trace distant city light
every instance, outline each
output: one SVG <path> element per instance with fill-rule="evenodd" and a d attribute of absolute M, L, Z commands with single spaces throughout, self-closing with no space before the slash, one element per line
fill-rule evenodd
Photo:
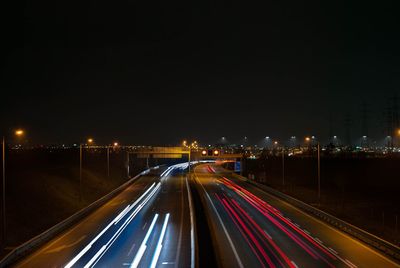
<path fill-rule="evenodd" d="M 93 143 L 94 140 L 91 138 L 90 138 L 86 141 L 89 143 Z"/>
<path fill-rule="evenodd" d="M 115 147 L 119 145 L 118 142 L 114 142 L 114 144 L 113 144 Z"/>
<path fill-rule="evenodd" d="M 307 140 L 307 142 L 311 140 L 310 137 L 306 137 L 305 140 L 306 142 Z"/>

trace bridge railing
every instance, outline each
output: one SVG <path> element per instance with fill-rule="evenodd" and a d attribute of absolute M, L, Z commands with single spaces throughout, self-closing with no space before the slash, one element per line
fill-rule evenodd
<path fill-rule="evenodd" d="M 370 233 L 325 212 L 318 209 L 299 200 L 285 194 L 270 187 L 261 184 L 238 175 L 236 175 L 247 182 L 279 198 L 296 207 L 321 220 L 329 224 L 346 233 L 370 246 L 378 250 L 388 256 L 399 261 L 400 261 L 400 247 L 397 246 Z"/>

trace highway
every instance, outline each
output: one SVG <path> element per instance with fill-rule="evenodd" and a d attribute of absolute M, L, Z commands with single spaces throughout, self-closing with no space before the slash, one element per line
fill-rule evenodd
<path fill-rule="evenodd" d="M 159 170 L 155 173 L 142 176 L 118 195 L 77 224 L 56 237 L 14 266 L 19 267 L 195 267 L 196 243 L 194 229 L 194 213 L 199 209 L 198 204 L 193 207 L 189 181 L 193 181 L 203 205 L 202 210 L 208 223 L 212 244 L 198 250 L 213 250 L 219 267 L 347 267 L 351 268 L 364 267 L 400 267 L 400 265 L 358 241 L 277 198 L 244 181 L 241 177 L 214 164 L 210 163 L 196 165 L 189 177 L 187 173 L 187 162 Z"/>
<path fill-rule="evenodd" d="M 290 205 L 245 182 L 235 175 L 215 165 L 202 164 L 194 169 L 194 177 L 204 197 L 205 208 L 210 220 L 216 254 L 221 266 L 226 267 L 348 267 L 352 268 L 361 267 L 400 267 L 399 265 L 372 249 L 345 234 L 310 216 Z"/>
<path fill-rule="evenodd" d="M 77 225 L 52 240 L 16 265 L 16 267 L 151 267 L 194 267 L 194 238 L 190 213 L 188 182 L 186 175 L 183 171 L 188 164 L 179 164 L 159 172 L 161 174 L 150 176 L 143 176 L 122 192 Z"/>

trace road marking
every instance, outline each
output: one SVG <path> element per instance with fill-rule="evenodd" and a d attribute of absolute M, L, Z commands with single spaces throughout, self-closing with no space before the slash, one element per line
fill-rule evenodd
<path fill-rule="evenodd" d="M 139 264 L 145 252 L 147 247 L 147 243 L 148 239 L 154 228 L 154 227 L 159 215 L 157 214 L 155 214 L 155 215 L 150 226 L 148 231 L 147 232 L 135 257 L 130 267 L 132 268 L 136 268 Z"/>
<path fill-rule="evenodd" d="M 123 210 L 120 214 L 109 223 L 109 225 L 100 232 L 84 249 L 69 262 L 67 264 L 64 268 L 69 268 L 73 266 L 91 247 L 114 223 L 117 219 L 118 221 L 120 216 L 125 210 Z M 146 190 L 130 207 L 129 212 L 131 208 L 132 208 L 144 198 L 150 190 L 154 187 L 155 183 L 153 183 L 150 188 Z M 159 186 L 159 184 L 154 188 L 152 192 L 154 194 L 156 190 Z M 141 210 L 140 205 L 135 209 L 134 213 L 139 207 Z M 152 196 L 152 194 L 149 195 Z"/>
<path fill-rule="evenodd" d="M 314 240 L 321 244 L 323 244 L 323 243 L 319 238 L 315 237 Z"/>
<path fill-rule="evenodd" d="M 93 266 L 97 264 L 97 263 L 104 255 L 107 251 L 113 244 L 118 238 L 125 229 L 135 217 L 147 203 L 155 194 L 160 188 L 161 187 L 161 183 L 159 182 L 155 188 L 153 190 L 146 198 L 132 213 L 125 221 L 121 227 L 117 230 L 111 238 L 106 244 L 107 246 L 106 248 L 93 265 Z"/>
<path fill-rule="evenodd" d="M 91 259 L 84 267 L 85 268 L 89 268 L 94 262 L 103 251 L 105 250 L 106 246 L 107 245 L 103 245 L 101 248 Z"/>
<path fill-rule="evenodd" d="M 345 258 L 345 262 L 351 266 L 351 267 L 356 268 L 357 268 L 357 266 L 353 264 L 353 263 L 346 259 Z"/>
<path fill-rule="evenodd" d="M 337 254 L 339 253 L 330 247 L 328 248 L 332 253 Z"/>
<path fill-rule="evenodd" d="M 154 268 L 157 264 L 161 252 L 162 246 L 162 242 L 164 238 L 166 231 L 167 226 L 170 215 L 170 213 L 167 213 L 165 218 L 161 232 L 157 245 L 153 258 L 151 263 L 150 268 Z"/>
<path fill-rule="evenodd" d="M 239 267 L 244 268 L 244 266 L 241 261 L 236 249 L 233 243 L 221 218 L 211 199 L 209 195 L 202 184 L 199 182 L 200 185 L 203 189 L 213 209 L 215 214 L 216 214 L 219 221 L 222 227 L 230 245 L 234 254 Z M 196 173 L 197 172 L 193 172 L 197 180 L 198 179 Z"/>
<path fill-rule="evenodd" d="M 194 221 L 194 217 L 192 199 L 191 193 L 190 191 L 187 176 L 186 178 L 186 185 L 188 194 L 189 208 L 190 216 L 191 232 L 190 230 L 191 238 L 191 268 L 194 268 L 195 264 L 195 248 Z"/>
<path fill-rule="evenodd" d="M 387 257 L 375 250 L 365 245 L 349 235 L 331 226 L 321 220 L 318 219 L 310 215 L 298 208 L 292 205 L 287 202 L 282 200 L 275 196 L 255 186 L 254 185 L 254 190 L 262 194 L 263 195 L 267 195 L 269 198 L 279 202 L 287 206 L 309 218 L 315 221 L 325 227 L 337 233 L 351 241 L 356 244 L 362 247 L 380 257 L 386 261 L 390 263 L 396 267 L 400 267 L 400 265 L 391 260 Z M 239 177 L 234 177 L 237 179 L 247 183 L 246 180 L 243 179 Z M 350 265 L 344 261 L 344 260 L 337 255 L 335 256 L 348 265 Z M 308 231 L 304 229 L 303 231 L 308 232 Z"/>
<path fill-rule="evenodd" d="M 144 230 L 147 224 L 147 220 L 142 228 L 142 230 Z"/>
<path fill-rule="evenodd" d="M 266 230 L 263 230 L 268 237 L 272 240 L 272 238 Z"/>
<path fill-rule="evenodd" d="M 128 252 L 127 256 L 129 256 L 132 252 L 134 249 L 136 245 L 137 244 L 133 243 L 132 246 Z"/>
<path fill-rule="evenodd" d="M 297 264 L 293 261 L 291 261 L 292 264 L 297 268 L 298 268 Z"/>

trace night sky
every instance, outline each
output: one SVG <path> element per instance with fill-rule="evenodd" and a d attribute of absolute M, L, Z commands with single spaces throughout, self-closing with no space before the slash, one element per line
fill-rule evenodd
<path fill-rule="evenodd" d="M 398 11 L 389 1 L 371 3 L 364 2 L 340 4 L 329 1 L 314 3 L 307 1 L 265 1 L 261 7 L 247 1 L 184 1 L 180 2 L 162 1 L 45 1 L 8 1 L 1 6 L 3 55 L 1 78 L 1 127 L 3 132 L 20 126 L 26 129 L 31 143 L 57 143 L 80 142 L 90 135 L 99 143 L 107 143 L 116 139 L 125 144 L 176 144 L 184 138 L 195 138 L 204 143 L 215 143 L 223 135 L 231 142 L 239 142 L 246 135 L 254 144 L 266 136 L 286 139 L 292 135 L 300 137 L 313 134 L 325 140 L 329 134 L 331 117 L 334 135 L 343 136 L 345 115 L 350 114 L 352 121 L 352 134 L 354 138 L 363 135 L 361 126 L 362 104 L 367 103 L 369 135 L 377 139 L 385 136 L 385 109 L 389 100 L 400 88 L 400 27 Z"/>

